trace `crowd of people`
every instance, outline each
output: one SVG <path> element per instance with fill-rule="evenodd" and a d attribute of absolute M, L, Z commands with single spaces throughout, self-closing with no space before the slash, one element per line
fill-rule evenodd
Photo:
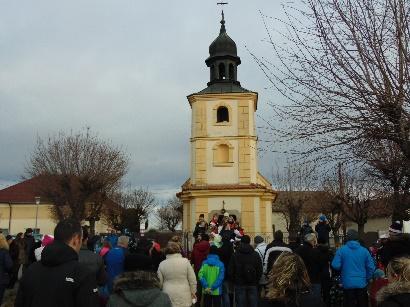
<path fill-rule="evenodd" d="M 356 230 L 348 229 L 343 246 L 334 251 L 329 246 L 329 227 L 325 217 L 321 215 L 314 229 L 306 221 L 302 226 L 298 237 L 285 242 L 284 234 L 280 230 L 276 231 L 272 242 L 266 242 L 262 236 L 251 237 L 245 234 L 236 219 L 225 212 L 222 217 L 215 215 L 208 224 L 201 214 L 194 232 L 195 240 L 191 252 L 185 250 L 180 237 L 172 237 L 163 249 L 156 241 L 140 238 L 136 244 L 129 236 L 112 233 L 104 238 L 93 236 L 77 221 L 70 219 L 60 221 L 55 228 L 53 235 L 46 235 L 37 243 L 30 228 L 14 237 L 0 235 L 0 300 L 7 288 L 18 287 L 14 307 L 63 307 L 80 306 L 95 307 L 99 306 L 118 307 L 141 306 L 175 307 L 202 306 L 206 307 L 231 306 L 313 307 L 328 306 L 369 307 L 391 307 L 410 306 L 410 236 L 401 232 L 401 223 L 393 222 L 388 236 L 383 237 L 369 249 L 364 246 Z"/>

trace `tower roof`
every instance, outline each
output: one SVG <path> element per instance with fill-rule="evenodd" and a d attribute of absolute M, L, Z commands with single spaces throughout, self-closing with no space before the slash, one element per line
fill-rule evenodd
<path fill-rule="evenodd" d="M 236 44 L 232 38 L 230 38 L 226 31 L 224 13 L 222 10 L 222 17 L 220 23 L 220 31 L 218 37 L 209 45 L 209 56 L 205 61 L 206 65 L 210 68 L 210 81 L 206 84 L 209 86 L 196 94 L 223 93 L 232 93 L 249 92 L 249 91 L 241 87 L 240 83 L 237 78 L 237 68 L 241 63 L 241 61 L 237 54 L 237 48 Z"/>
<path fill-rule="evenodd" d="M 220 32 L 218 37 L 213 41 L 209 47 L 209 50 L 210 58 L 217 56 L 223 56 L 230 55 L 236 57 L 237 55 L 237 50 L 236 43 L 230 38 L 226 32 L 224 16 L 223 10 L 222 12 L 222 18 L 220 22 L 221 24 Z"/>

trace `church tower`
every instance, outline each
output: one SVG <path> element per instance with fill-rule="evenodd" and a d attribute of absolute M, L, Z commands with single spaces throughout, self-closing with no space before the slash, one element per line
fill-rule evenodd
<path fill-rule="evenodd" d="M 182 190 L 178 195 L 183 202 L 183 231 L 193 232 L 200 213 L 204 214 L 206 220 L 210 220 L 214 213 L 222 214 L 226 211 L 231 215 L 235 215 L 247 234 L 252 236 L 257 234 L 272 235 L 272 203 L 276 196 L 268 180 L 263 177 L 258 171 L 257 150 L 257 139 L 255 125 L 255 113 L 257 109 L 258 94 L 242 87 L 237 77 L 237 68 L 242 63 L 237 54 L 237 48 L 235 42 L 228 36 L 225 26 L 223 11 L 219 36 L 209 45 L 209 56 L 205 61 L 210 71 L 210 80 L 202 91 L 192 94 L 187 97 L 192 110 L 191 137 L 191 157 L 190 178 L 182 185 Z"/>

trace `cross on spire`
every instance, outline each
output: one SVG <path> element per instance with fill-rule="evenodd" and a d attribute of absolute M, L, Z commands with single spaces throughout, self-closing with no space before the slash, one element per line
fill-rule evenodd
<path fill-rule="evenodd" d="M 224 33 L 225 31 L 226 33 L 225 24 L 224 15 L 223 8 L 221 13 L 222 17 L 221 24 L 220 34 Z M 223 6 L 228 4 L 228 2 L 224 2 L 220 1 L 222 2 L 217 2 L 217 5 L 221 5 L 222 8 Z"/>

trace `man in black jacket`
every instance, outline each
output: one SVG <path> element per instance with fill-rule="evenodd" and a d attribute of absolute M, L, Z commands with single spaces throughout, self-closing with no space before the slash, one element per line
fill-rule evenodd
<path fill-rule="evenodd" d="M 263 273 L 267 275 L 270 271 L 271 270 L 273 265 L 278 257 L 282 252 L 292 252 L 292 251 L 286 243 L 284 243 L 283 238 L 283 232 L 279 230 L 274 233 L 274 240 L 266 246 L 265 253 L 263 257 Z"/>
<path fill-rule="evenodd" d="M 54 242 L 43 249 L 41 261 L 33 264 L 26 271 L 21 280 L 15 303 L 15 307 L 99 307 L 98 292 L 95 275 L 82 264 L 78 263 L 78 254 L 82 244 L 82 232 L 81 225 L 78 221 L 71 219 L 67 219 L 58 223 L 54 231 Z"/>
<path fill-rule="evenodd" d="M 258 305 L 258 293 L 257 289 L 258 283 L 262 275 L 262 262 L 260 257 L 250 244 L 250 236 L 244 235 L 241 239 L 241 243 L 235 254 L 233 255 L 229 264 L 229 270 L 228 270 L 230 278 L 234 285 L 235 289 L 235 298 L 237 307 L 245 307 L 247 306 L 252 307 Z"/>
<path fill-rule="evenodd" d="M 107 279 L 107 275 L 105 269 L 104 261 L 100 255 L 88 249 L 88 245 L 89 235 L 87 228 L 83 228 L 82 246 L 79 252 L 79 262 L 88 268 L 89 271 L 93 272 L 96 278 L 97 286 L 101 286 L 105 285 Z"/>
<path fill-rule="evenodd" d="M 317 239 L 314 233 L 305 235 L 303 245 L 294 251 L 302 258 L 307 269 L 311 284 L 312 284 L 312 290 L 316 296 L 321 296 L 321 283 L 322 271 L 325 266 L 325 262 L 328 260 L 323 258 L 319 250 L 316 248 L 317 244 Z"/>

